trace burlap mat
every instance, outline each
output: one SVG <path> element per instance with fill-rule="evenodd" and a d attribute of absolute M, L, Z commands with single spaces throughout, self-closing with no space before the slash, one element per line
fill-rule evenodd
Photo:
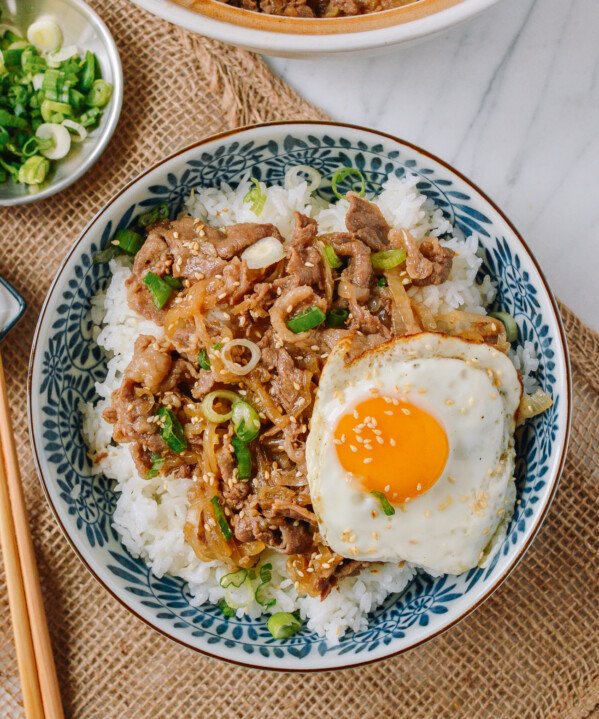
<path fill-rule="evenodd" d="M 352 671 L 304 676 L 243 669 L 198 655 L 167 640 L 133 617 L 94 582 L 63 538 L 44 498 L 34 468 L 26 430 L 25 393 L 28 353 L 37 315 L 55 269 L 82 227 L 117 189 L 154 161 L 191 140 L 241 124 L 272 120 L 323 117 L 271 74 L 263 63 L 251 55 L 194 37 L 149 16 L 125 0 L 94 1 L 116 38 L 124 65 L 127 92 L 120 125 L 104 157 L 78 185 L 43 203 L 0 212 L 0 272 L 23 293 L 28 303 L 28 314 L 3 346 L 28 504 L 67 717 L 90 719 L 159 719 L 163 718 L 240 719 L 298 717 L 347 719 L 471 717 L 496 718 L 552 717 L 563 719 L 599 716 L 597 549 L 597 517 L 599 386 L 599 338 L 563 308 L 573 359 L 575 415 L 571 449 L 559 492 L 539 537 L 513 575 L 481 609 L 448 633 L 406 655 Z M 23 717 L 3 576 L 0 576 L 0 718 Z"/>

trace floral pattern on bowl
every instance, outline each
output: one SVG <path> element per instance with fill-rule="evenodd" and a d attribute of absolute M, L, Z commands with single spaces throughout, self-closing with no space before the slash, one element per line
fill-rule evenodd
<path fill-rule="evenodd" d="M 308 123 L 266 125 L 228 133 L 185 149 L 149 170 L 117 195 L 84 231 L 60 269 L 42 311 L 32 351 L 29 399 L 30 426 L 38 468 L 50 503 L 69 540 L 93 574 L 130 610 L 164 634 L 197 650 L 236 662 L 269 668 L 307 670 L 335 668 L 371 661 L 411 648 L 452 625 L 485 599 L 511 570 L 533 538 L 553 496 L 563 463 L 569 428 L 569 370 L 564 337 L 554 301 L 537 266 L 512 226 L 484 195 L 451 168 L 416 147 L 374 132 L 343 125 Z M 401 596 L 392 596 L 371 615 L 368 630 L 348 634 L 334 645 L 306 629 L 287 641 L 274 641 L 262 620 L 225 618 L 215 605 L 192 606 L 183 580 L 170 577 L 156 578 L 142 560 L 130 556 L 110 523 L 116 500 L 111 481 L 91 473 L 81 430 L 81 403 L 95 398 L 94 383 L 103 379 L 107 367 L 104 356 L 91 337 L 90 298 L 109 281 L 108 267 L 92 263 L 93 254 L 107 245 L 117 228 L 127 226 L 140 211 L 167 199 L 175 216 L 191 188 L 225 182 L 235 185 L 246 172 L 269 183 L 282 183 L 287 168 L 301 163 L 315 166 L 326 178 L 320 193 L 331 200 L 330 177 L 341 166 L 358 167 L 367 179 L 367 192 L 376 193 L 389 175 L 418 174 L 420 187 L 466 235 L 477 234 L 487 270 L 498 283 L 498 304 L 516 318 L 521 340 L 531 340 L 539 356 L 538 382 L 555 400 L 551 409 L 519 430 L 517 474 L 518 502 L 505 541 L 489 567 L 454 576 L 418 575 Z"/>

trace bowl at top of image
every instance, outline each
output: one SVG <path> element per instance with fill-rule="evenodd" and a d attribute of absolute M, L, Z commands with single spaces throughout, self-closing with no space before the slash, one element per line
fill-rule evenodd
<path fill-rule="evenodd" d="M 338 123 L 297 123 L 263 125 L 233 131 L 201 141 L 152 166 L 110 200 L 83 232 L 58 270 L 40 316 L 31 354 L 29 396 L 29 419 L 36 463 L 46 494 L 62 529 L 82 561 L 105 588 L 136 615 L 162 633 L 198 651 L 241 664 L 281 670 L 324 670 L 367 663 L 410 649 L 449 628 L 483 602 L 508 575 L 532 541 L 552 501 L 564 460 L 570 424 L 570 374 L 564 335 L 555 301 L 534 258 L 508 219 L 477 187 L 444 162 L 411 144 L 381 133 Z M 290 639 L 274 640 L 262 619 L 226 617 L 216 605 L 193 606 L 186 582 L 166 575 L 157 579 L 142 559 L 133 557 L 121 543 L 112 522 L 117 497 L 112 483 L 102 475 L 92 473 L 82 433 L 81 404 L 97 399 L 95 384 L 105 379 L 107 359 L 92 338 L 91 299 L 109 284 L 109 265 L 92 263 L 93 256 L 108 245 L 117 229 L 128 226 L 136 214 L 166 199 L 174 217 L 192 189 L 227 183 L 233 187 L 249 175 L 271 184 L 281 184 L 289 167 L 306 164 L 318 170 L 324 180 L 318 191 L 325 200 L 333 201 L 330 178 L 341 167 L 358 167 L 365 179 L 368 196 L 376 194 L 387 179 L 415 174 L 419 191 L 434 201 L 459 232 L 477 238 L 485 269 L 497 286 L 496 306 L 512 314 L 518 325 L 519 341 L 531 343 L 540 363 L 535 378 L 554 401 L 550 409 L 518 429 L 516 471 L 517 503 L 503 542 L 489 565 L 455 576 L 418 573 L 401 594 L 389 596 L 369 617 L 368 629 L 344 635 L 339 642 L 330 642 L 305 627 Z"/>
<path fill-rule="evenodd" d="M 380 50 L 403 44 L 410 44 L 435 35 L 478 14 L 499 0 L 396 0 L 390 9 L 350 16 L 306 18 L 270 14 L 245 9 L 217 0 L 131 0 L 141 7 L 160 17 L 194 32 L 223 42 L 266 55 L 285 57 L 323 57 L 329 55 L 343 55 Z"/>

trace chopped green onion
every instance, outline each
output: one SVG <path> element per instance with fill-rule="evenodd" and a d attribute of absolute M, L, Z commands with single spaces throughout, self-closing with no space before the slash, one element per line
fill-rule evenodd
<path fill-rule="evenodd" d="M 272 636 L 278 640 L 286 639 L 291 637 L 301 630 L 303 624 L 293 614 L 286 612 L 278 612 L 271 615 L 267 621 L 267 627 Z"/>
<path fill-rule="evenodd" d="M 232 407 L 227 413 L 220 413 L 214 410 L 214 404 L 217 399 L 222 399 L 227 400 L 233 404 L 241 400 L 241 397 L 236 393 L 229 390 L 216 390 L 207 394 L 204 398 L 201 405 L 203 414 L 207 420 L 216 423 L 222 423 L 230 420 L 232 416 Z"/>
<path fill-rule="evenodd" d="M 371 256 L 371 264 L 374 269 L 383 270 L 388 270 L 398 266 L 407 260 L 407 251 L 403 249 L 391 249 L 373 253 Z"/>
<path fill-rule="evenodd" d="M 332 188 L 333 192 L 338 199 L 342 199 L 346 197 L 346 193 L 341 194 L 338 190 L 338 185 L 343 182 L 349 177 L 356 176 L 359 178 L 361 184 L 359 192 L 357 194 L 362 197 L 365 195 L 366 189 L 366 182 L 364 176 L 358 169 L 351 167 L 347 168 L 341 168 L 336 171 L 331 178 Z"/>
<path fill-rule="evenodd" d="M 93 83 L 92 87 L 86 96 L 85 99 L 86 104 L 92 107 L 96 107 L 100 108 L 107 105 L 111 98 L 113 90 L 113 86 L 109 83 L 101 79 L 97 79 Z"/>
<path fill-rule="evenodd" d="M 79 88 L 81 92 L 86 93 L 90 91 L 96 77 L 96 59 L 94 53 L 87 51 L 83 62 L 83 72 L 79 81 Z"/>
<path fill-rule="evenodd" d="M 232 411 L 232 421 L 236 436 L 243 442 L 247 443 L 252 441 L 258 436 L 261 425 L 259 415 L 252 405 L 242 400 L 233 404 Z"/>
<path fill-rule="evenodd" d="M 161 434 L 162 438 L 171 450 L 175 453 L 179 454 L 183 452 L 187 449 L 187 443 L 182 426 L 174 412 L 168 408 L 163 406 L 158 410 L 157 415 L 163 420 Z"/>
<path fill-rule="evenodd" d="M 42 102 L 40 110 L 42 117 L 45 122 L 62 122 L 65 116 L 71 116 L 73 113 L 70 105 L 62 102 L 58 102 L 47 99 Z"/>
<path fill-rule="evenodd" d="M 329 265 L 332 269 L 336 269 L 342 266 L 342 260 L 331 245 L 325 244 L 324 249 L 325 256 Z"/>
<path fill-rule="evenodd" d="M 512 315 L 506 312 L 500 311 L 489 313 L 489 316 L 502 322 L 505 328 L 507 342 L 512 343 L 517 340 L 518 334 L 518 327 L 516 322 Z"/>
<path fill-rule="evenodd" d="M 18 173 L 18 181 L 30 185 L 38 185 L 42 183 L 47 176 L 50 169 L 50 162 L 45 158 L 39 155 L 35 155 L 29 158 L 20 166 Z"/>
<path fill-rule="evenodd" d="M 344 327 L 349 316 L 349 311 L 345 309 L 341 308 L 333 308 L 327 312 L 326 317 L 326 322 L 327 326 L 335 328 L 340 328 Z"/>
<path fill-rule="evenodd" d="M 228 605 L 225 599 L 222 599 L 218 601 L 217 605 L 225 617 L 230 618 L 234 617 L 236 613 L 234 609 Z"/>
<path fill-rule="evenodd" d="M 170 299 L 173 289 L 163 278 L 150 271 L 148 271 L 144 277 L 143 282 L 152 296 L 155 305 L 157 309 L 162 309 Z"/>
<path fill-rule="evenodd" d="M 273 606 L 276 602 L 276 598 L 267 598 L 266 593 L 267 586 L 270 584 L 272 577 L 272 563 L 265 563 L 260 569 L 260 583 L 256 589 L 255 596 L 257 603 L 266 608 Z"/>
<path fill-rule="evenodd" d="M 376 283 L 377 287 L 386 287 L 388 284 L 386 277 L 382 276 L 378 278 Z"/>
<path fill-rule="evenodd" d="M 222 588 L 226 588 L 231 585 L 237 588 L 241 586 L 248 576 L 248 571 L 242 568 L 234 572 L 229 573 L 223 576 L 220 580 L 220 585 Z"/>
<path fill-rule="evenodd" d="M 207 351 L 206 349 L 202 349 L 198 355 L 198 359 L 197 360 L 200 367 L 205 370 L 210 370 L 211 366 Z"/>
<path fill-rule="evenodd" d="M 25 119 L 17 116 L 3 109 L 0 109 L 0 126 L 6 129 L 6 128 L 27 129 L 29 123 Z"/>
<path fill-rule="evenodd" d="M 114 240 L 118 243 L 119 248 L 129 255 L 134 256 L 141 248 L 144 243 L 144 238 L 138 233 L 130 229 L 119 229 L 115 234 Z"/>
<path fill-rule="evenodd" d="M 236 436 L 232 436 L 231 440 L 237 463 L 237 476 L 240 481 L 246 481 L 250 479 L 252 474 L 252 460 L 251 453 L 246 443 Z"/>
<path fill-rule="evenodd" d="M 159 453 L 153 453 L 151 456 L 152 464 L 145 477 L 149 479 L 156 477 L 160 472 L 165 462 L 165 458 Z"/>
<path fill-rule="evenodd" d="M 108 262 L 113 259 L 118 255 L 118 249 L 113 245 L 109 245 L 107 248 L 95 254 L 93 258 L 93 264 L 102 264 Z"/>
<path fill-rule="evenodd" d="M 137 223 L 139 226 L 144 228 L 154 224 L 158 221 L 168 219 L 169 215 L 169 208 L 168 203 L 163 202 L 143 213 L 137 217 Z"/>
<path fill-rule="evenodd" d="M 385 494 L 381 492 L 373 490 L 371 493 L 375 498 L 379 500 L 382 509 L 385 515 L 390 516 L 395 515 L 395 509 L 388 500 Z"/>
<path fill-rule="evenodd" d="M 183 288 L 183 284 L 181 280 L 170 275 L 164 275 L 162 278 L 164 282 L 172 288 L 172 289 L 179 290 Z"/>
<path fill-rule="evenodd" d="M 256 216 L 260 216 L 264 208 L 267 197 L 266 193 L 263 193 L 259 182 L 256 178 L 251 178 L 251 181 L 255 186 L 249 190 L 244 197 L 243 202 L 251 204 L 251 210 Z"/>
<path fill-rule="evenodd" d="M 318 307 L 311 307 L 299 313 L 287 321 L 287 326 L 292 332 L 296 334 L 310 330 L 316 327 L 326 320 L 326 314 Z"/>
<path fill-rule="evenodd" d="M 218 495 L 214 495 L 210 501 L 211 505 L 212 505 L 216 521 L 225 539 L 230 540 L 233 536 L 232 532 L 220 503 Z"/>

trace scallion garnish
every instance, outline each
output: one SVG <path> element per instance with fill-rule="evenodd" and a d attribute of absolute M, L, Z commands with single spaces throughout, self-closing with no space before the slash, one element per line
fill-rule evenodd
<path fill-rule="evenodd" d="M 349 316 L 349 311 L 345 309 L 341 308 L 331 308 L 326 314 L 326 322 L 327 326 L 335 328 L 340 328 L 344 327 Z"/>
<path fill-rule="evenodd" d="M 398 266 L 406 261 L 407 255 L 405 249 L 391 249 L 373 253 L 371 256 L 371 263 L 373 268 L 379 270 L 388 270 Z"/>
<path fill-rule="evenodd" d="M 267 563 L 261 566 L 259 575 L 260 577 L 260 583 L 256 589 L 255 594 L 255 598 L 257 603 L 266 608 L 273 606 L 276 602 L 276 598 L 267 598 L 267 588 L 271 581 L 272 577 L 272 563 Z"/>
<path fill-rule="evenodd" d="M 156 477 L 160 472 L 165 462 L 165 458 L 159 453 L 152 453 L 151 458 L 152 464 L 145 477 L 149 479 Z"/>
<path fill-rule="evenodd" d="M 197 360 L 200 367 L 205 370 L 211 370 L 211 364 L 209 359 L 208 354 L 206 349 L 202 349 L 198 355 L 198 359 Z"/>
<path fill-rule="evenodd" d="M 267 195 L 262 191 L 260 183 L 256 178 L 251 178 L 251 182 L 255 185 L 246 194 L 243 201 L 246 203 L 250 203 L 252 212 L 259 217 L 263 210 L 267 197 Z"/>
<path fill-rule="evenodd" d="M 517 340 L 518 334 L 518 327 L 516 322 L 512 315 L 506 312 L 500 311 L 489 313 L 489 316 L 500 321 L 505 326 L 506 338 L 508 342 L 512 343 Z"/>
<path fill-rule="evenodd" d="M 379 491 L 374 490 L 370 492 L 379 502 L 384 514 L 388 516 L 391 516 L 395 514 L 395 508 L 391 504 L 384 493 Z"/>
<path fill-rule="evenodd" d="M 168 203 L 162 202 L 143 213 L 137 217 L 137 223 L 140 227 L 145 228 L 159 221 L 168 219 L 169 215 L 169 208 Z"/>
<path fill-rule="evenodd" d="M 162 309 L 169 300 L 173 291 L 173 287 L 164 278 L 157 275 L 153 271 L 148 271 L 144 277 L 143 282 L 152 296 L 155 305 L 157 309 Z"/>
<path fill-rule="evenodd" d="M 331 245 L 325 244 L 324 249 L 325 256 L 329 265 L 333 269 L 337 269 L 341 267 L 343 263 L 341 259 L 334 249 Z"/>
<path fill-rule="evenodd" d="M 296 334 L 310 330 L 316 327 L 326 320 L 326 314 L 318 307 L 311 307 L 299 313 L 288 320 L 286 324 L 291 331 Z"/>
<path fill-rule="evenodd" d="M 242 568 L 234 572 L 229 573 L 223 576 L 220 580 L 220 585 L 222 588 L 226 588 L 232 585 L 237 588 L 241 586 L 248 576 L 248 570 Z"/>
<path fill-rule="evenodd" d="M 291 637 L 301 630 L 302 624 L 300 620 L 292 614 L 287 612 L 278 612 L 271 615 L 267 621 L 267 627 L 273 637 L 278 640 L 283 640 Z"/>
<path fill-rule="evenodd" d="M 242 481 L 246 481 L 250 479 L 252 474 L 252 460 L 251 453 L 246 443 L 242 441 L 239 437 L 233 436 L 231 440 L 237 464 L 237 478 Z"/>
<path fill-rule="evenodd" d="M 363 198 L 366 192 L 366 182 L 364 176 L 357 168 L 350 167 L 348 168 L 341 168 L 336 171 L 331 178 L 332 188 L 333 192 L 338 199 L 343 199 L 350 190 L 356 192 L 355 187 L 352 187 L 344 193 L 339 192 L 338 188 L 340 184 L 347 180 L 350 177 L 355 177 L 359 178 L 360 184 L 360 190 L 356 193 Z"/>
<path fill-rule="evenodd" d="M 222 599 L 218 601 L 217 605 L 225 617 L 230 618 L 234 617 L 236 613 L 234 609 L 228 605 L 225 599 Z"/>
<path fill-rule="evenodd" d="M 170 409 L 163 406 L 158 411 L 156 415 L 162 419 L 161 426 L 162 427 L 161 434 L 162 438 L 171 450 L 175 453 L 179 454 L 183 452 L 187 449 L 187 443 L 182 426 L 174 412 Z"/>
<path fill-rule="evenodd" d="M 378 278 L 376 283 L 377 287 L 386 287 L 388 284 L 386 277 L 382 276 Z"/>
<path fill-rule="evenodd" d="M 138 233 L 130 229 L 118 229 L 114 237 L 114 242 L 118 243 L 119 248 L 128 255 L 133 256 L 139 251 L 144 243 L 144 238 Z"/>
<path fill-rule="evenodd" d="M 236 436 L 243 442 L 248 443 L 254 440 L 259 434 L 261 424 L 258 413 L 251 404 L 244 401 L 234 402 L 232 409 L 232 421 Z"/>
<path fill-rule="evenodd" d="M 214 495 L 210 501 L 213 508 L 215 519 L 225 539 L 230 540 L 233 536 L 232 532 L 220 503 L 218 495 Z"/>

